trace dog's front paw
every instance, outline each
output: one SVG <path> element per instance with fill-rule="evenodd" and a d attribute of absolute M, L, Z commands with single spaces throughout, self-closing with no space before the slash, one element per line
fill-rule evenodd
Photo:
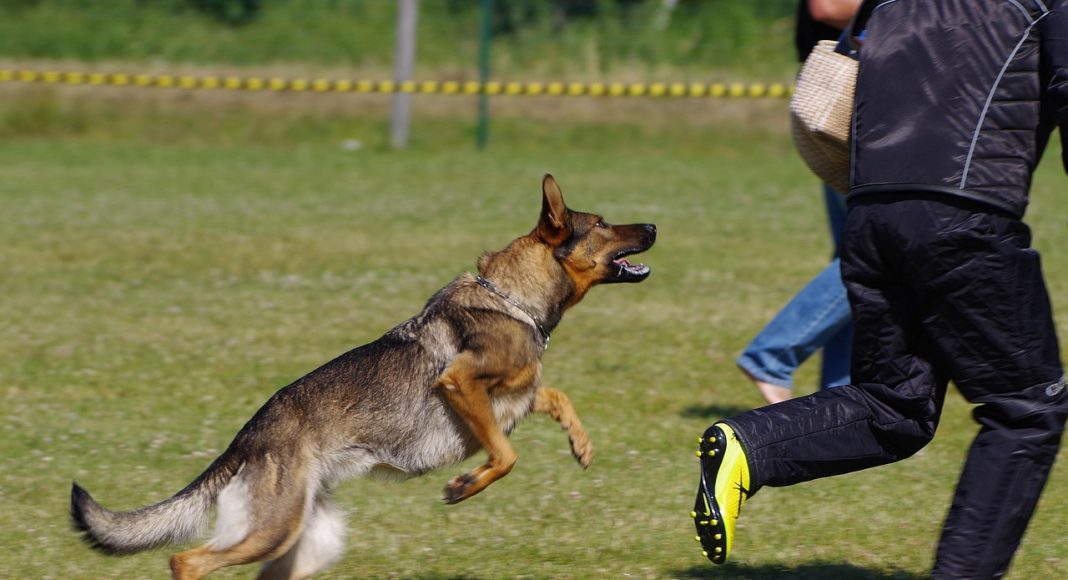
<path fill-rule="evenodd" d="M 477 479 L 472 473 L 465 473 L 451 479 L 447 484 L 443 492 L 443 500 L 449 504 L 455 504 L 466 499 L 472 495 L 469 491 Z"/>
<path fill-rule="evenodd" d="M 593 454 L 593 448 L 592 443 L 587 436 L 578 438 L 570 438 L 571 447 L 572 453 L 583 469 L 587 469 L 592 464 Z"/>

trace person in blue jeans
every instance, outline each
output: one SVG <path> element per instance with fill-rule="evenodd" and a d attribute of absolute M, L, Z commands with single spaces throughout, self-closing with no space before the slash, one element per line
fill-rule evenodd
<path fill-rule="evenodd" d="M 838 248 L 845 221 L 846 211 L 844 196 L 824 183 L 823 189 L 831 235 L 834 243 L 834 253 L 832 262 L 808 283 L 764 328 L 751 342 L 735 362 L 754 384 L 769 404 L 792 398 L 793 375 L 803 362 L 818 350 L 823 349 L 819 387 L 823 389 L 850 383 L 852 327 L 846 289 L 841 280 Z M 860 0 L 800 0 L 795 31 L 795 42 L 799 58 L 803 62 L 819 39 L 836 39 L 860 5 Z"/>

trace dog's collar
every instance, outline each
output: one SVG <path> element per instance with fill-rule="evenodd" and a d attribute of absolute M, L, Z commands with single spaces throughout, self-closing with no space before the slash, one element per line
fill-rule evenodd
<path fill-rule="evenodd" d="M 525 314 L 529 317 L 540 334 L 543 338 L 543 350 L 547 350 L 550 338 L 550 333 L 546 331 L 539 319 L 517 300 L 499 289 L 490 281 L 480 276 L 476 276 L 476 282 L 481 286 L 499 297 Z"/>

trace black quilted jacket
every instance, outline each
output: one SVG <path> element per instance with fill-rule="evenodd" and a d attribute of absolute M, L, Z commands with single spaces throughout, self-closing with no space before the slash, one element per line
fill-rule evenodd
<path fill-rule="evenodd" d="M 861 49 L 854 123 L 850 199 L 874 193 L 926 192 L 947 194 L 981 201 L 1022 217 L 1027 205 L 1031 176 L 1056 125 L 1068 130 L 1068 0 L 878 0 L 867 24 L 866 38 Z"/>

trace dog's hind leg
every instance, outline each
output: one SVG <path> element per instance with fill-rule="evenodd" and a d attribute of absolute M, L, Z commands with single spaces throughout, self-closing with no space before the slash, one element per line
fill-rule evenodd
<path fill-rule="evenodd" d="M 537 390 L 533 411 L 539 413 L 547 414 L 560 424 L 567 433 L 569 438 L 572 453 L 583 468 L 588 468 L 592 461 L 593 446 L 569 399 L 563 392 L 556 389 L 545 387 L 541 387 Z"/>
<path fill-rule="evenodd" d="M 297 542 L 280 558 L 266 563 L 259 576 L 259 580 L 288 580 L 306 578 L 334 563 L 340 558 L 344 548 L 345 524 L 342 516 L 332 504 L 326 493 L 320 492 L 305 519 L 303 530 Z"/>
<path fill-rule="evenodd" d="M 268 560 L 286 552 L 299 539 L 308 507 L 309 472 L 306 466 L 294 465 L 281 466 L 268 461 L 271 465 L 244 466 L 220 494 L 218 501 L 218 518 L 216 536 L 207 544 L 172 556 L 170 563 L 173 576 L 177 580 L 198 579 L 220 568 Z"/>

